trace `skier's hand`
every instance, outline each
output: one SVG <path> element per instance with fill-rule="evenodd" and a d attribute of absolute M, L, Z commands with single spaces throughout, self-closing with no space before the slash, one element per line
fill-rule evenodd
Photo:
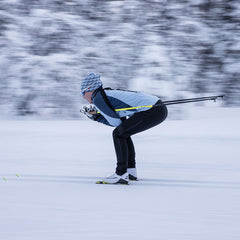
<path fill-rule="evenodd" d="M 83 106 L 80 110 L 81 114 L 82 113 L 92 120 L 96 120 L 95 119 L 97 116 L 98 115 L 97 112 L 96 107 L 95 109 L 94 105 L 89 105 L 91 106 Z"/>

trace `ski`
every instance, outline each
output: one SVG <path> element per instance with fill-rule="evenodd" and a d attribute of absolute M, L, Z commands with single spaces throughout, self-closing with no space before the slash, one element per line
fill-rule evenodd
<path fill-rule="evenodd" d="M 106 184 L 119 185 L 130 185 L 128 183 L 124 182 L 111 183 L 101 180 L 102 181 L 97 181 L 96 184 Z"/>

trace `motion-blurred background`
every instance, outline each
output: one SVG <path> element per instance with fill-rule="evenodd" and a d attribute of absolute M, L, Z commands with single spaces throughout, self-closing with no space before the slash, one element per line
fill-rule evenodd
<path fill-rule="evenodd" d="M 81 79 L 89 73 L 94 72 L 100 74 L 105 87 L 117 88 L 143 91 L 162 96 L 163 100 L 192 97 L 205 96 L 215 94 L 224 94 L 228 96 L 221 106 L 240 106 L 240 0 L 108 0 L 0 0 L 0 118 L 4 119 L 21 118 L 46 118 L 75 119 L 79 118 L 79 106 L 84 103 L 80 91 Z"/>

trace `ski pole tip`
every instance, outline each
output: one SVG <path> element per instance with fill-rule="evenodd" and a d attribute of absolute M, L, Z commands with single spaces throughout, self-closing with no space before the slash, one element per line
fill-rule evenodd
<path fill-rule="evenodd" d="M 222 95 L 218 96 L 219 98 L 224 99 L 224 97 L 227 95 Z"/>
<path fill-rule="evenodd" d="M 218 98 L 224 99 L 225 95 L 220 95 L 216 96 L 213 96 L 212 99 L 215 103 L 216 102 Z"/>

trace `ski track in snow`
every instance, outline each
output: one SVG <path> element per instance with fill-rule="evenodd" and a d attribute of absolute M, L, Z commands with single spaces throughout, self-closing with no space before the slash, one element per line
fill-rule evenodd
<path fill-rule="evenodd" d="M 115 166 L 115 156 L 111 136 L 112 128 L 90 121 L 0 121 L 0 194 L 1 198 L 0 213 L 0 239 L 10 240 L 75 239 L 123 239 L 156 240 L 160 239 L 197 240 L 207 239 L 230 240 L 239 239 L 240 235 L 239 225 L 240 219 L 240 165 L 239 161 L 240 151 L 240 109 L 210 108 L 195 108 L 189 111 L 188 120 L 168 120 L 159 126 L 133 137 L 136 149 L 139 181 L 130 182 L 129 186 L 121 185 L 96 185 L 96 181 L 113 173 Z"/>

